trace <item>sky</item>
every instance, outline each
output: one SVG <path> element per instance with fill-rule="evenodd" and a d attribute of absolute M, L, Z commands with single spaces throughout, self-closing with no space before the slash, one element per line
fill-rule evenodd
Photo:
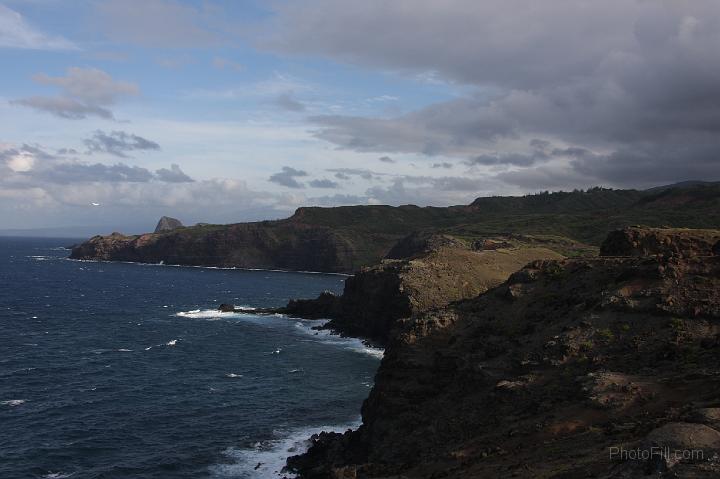
<path fill-rule="evenodd" d="M 439 206 L 468 203 L 478 196 L 520 194 L 591 187 L 642 188 L 689 180 L 720 180 L 720 3 L 715 0 L 392 0 L 268 0 L 0 0 L 0 230 L 34 230 L 83 234 L 149 231 L 163 214 L 185 222 L 226 223 L 288 217 L 298 206 L 372 204 Z"/>

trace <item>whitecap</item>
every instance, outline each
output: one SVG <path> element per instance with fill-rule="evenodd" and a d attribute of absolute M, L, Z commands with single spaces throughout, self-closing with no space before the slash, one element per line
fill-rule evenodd
<path fill-rule="evenodd" d="M 27 401 L 23 399 L 11 399 L 13 400 L 8 400 L 0 401 L 0 404 L 12 407 L 16 407 L 21 405 L 25 403 Z"/>
<path fill-rule="evenodd" d="M 214 320 L 224 318 L 233 317 L 237 315 L 237 313 L 229 312 L 222 312 L 216 309 L 208 309 L 204 310 L 197 309 L 183 312 L 182 311 L 175 314 L 175 316 L 180 317 L 196 319 L 203 319 Z"/>
<path fill-rule="evenodd" d="M 324 329 L 312 329 L 318 326 L 324 326 L 329 320 L 311 320 L 309 321 L 299 321 L 294 324 L 299 330 L 311 336 L 319 342 L 339 346 L 352 351 L 369 355 L 382 360 L 384 353 L 384 349 L 367 345 L 361 339 L 349 337 L 343 337 L 330 330 Z"/>
<path fill-rule="evenodd" d="M 132 350 L 131 349 L 119 348 L 121 349 L 117 349 L 117 352 L 132 352 Z"/>
<path fill-rule="evenodd" d="M 241 374 L 232 373 L 228 373 L 228 374 L 224 375 L 229 378 L 240 378 L 244 376 Z"/>
<path fill-rule="evenodd" d="M 222 452 L 227 457 L 232 460 L 233 464 L 218 464 L 210 467 L 211 477 L 218 479 L 243 478 L 252 479 L 291 478 L 297 477 L 292 474 L 282 472 L 288 457 L 304 453 L 310 445 L 310 437 L 323 431 L 330 431 L 343 432 L 350 428 L 357 428 L 360 424 L 360 419 L 345 425 L 306 427 L 285 431 L 274 431 L 275 440 L 258 442 L 247 448 L 230 448 Z"/>
<path fill-rule="evenodd" d="M 165 344 L 168 346 L 175 346 L 179 340 L 180 339 L 174 339 L 169 341 Z"/>

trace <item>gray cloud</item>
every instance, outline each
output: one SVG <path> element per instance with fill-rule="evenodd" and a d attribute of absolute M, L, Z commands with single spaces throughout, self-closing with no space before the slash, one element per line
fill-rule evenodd
<path fill-rule="evenodd" d="M 60 163 L 23 173 L 33 179 L 48 183 L 71 184 L 89 182 L 149 182 L 154 178 L 153 174 L 145 168 L 118 163 L 113 165 L 108 165 L 97 163 L 92 164 L 80 163 Z"/>
<path fill-rule="evenodd" d="M 172 164 L 170 169 L 164 168 L 156 170 L 156 175 L 158 180 L 169 183 L 179 183 L 194 182 L 194 180 L 182 171 L 178 164 Z"/>
<path fill-rule="evenodd" d="M 306 108 L 305 105 L 296 99 L 294 97 L 291 93 L 285 93 L 276 97 L 273 103 L 280 108 L 290 111 L 296 112 L 300 112 L 305 111 Z"/>
<path fill-rule="evenodd" d="M 330 169 L 327 169 L 328 172 L 334 173 L 336 178 L 345 180 L 349 179 L 354 176 L 356 176 L 366 180 L 372 180 L 373 178 L 383 176 L 384 174 L 365 169 L 353 168 L 334 168 Z"/>
<path fill-rule="evenodd" d="M 88 153 L 105 153 L 124 158 L 128 157 L 127 152 L 134 151 L 160 150 L 160 146 L 155 142 L 146 139 L 136 135 L 122 131 L 113 131 L 106 133 L 100 130 L 96 130 L 91 138 L 84 140 L 85 145 L 88 149 Z"/>
<path fill-rule="evenodd" d="M 194 182 L 194 180 L 185 174 L 178 165 L 173 164 L 170 169 L 163 168 L 158 170 L 154 173 L 146 168 L 126 164 L 121 162 L 109 165 L 101 163 L 90 163 L 67 159 L 64 153 L 52 154 L 45 151 L 42 147 L 26 144 L 19 147 L 0 149 L 0 165 L 3 175 L 0 182 L 0 186 L 11 186 L 15 188 L 41 188 L 45 185 L 59 184 L 68 185 L 87 183 L 143 183 L 153 181 L 167 183 Z M 70 152 L 72 149 L 61 149 L 60 151 Z"/>
<path fill-rule="evenodd" d="M 296 189 L 304 188 L 304 184 L 299 182 L 294 178 L 307 176 L 307 172 L 290 167 L 284 166 L 281 172 L 273 174 L 268 180 L 272 182 L 289 188 L 298 188 Z"/>
<path fill-rule="evenodd" d="M 431 168 L 436 169 L 442 168 L 446 169 L 450 169 L 453 168 L 453 164 L 448 162 L 440 162 L 438 163 L 433 163 L 431 167 Z"/>
<path fill-rule="evenodd" d="M 113 119 L 113 113 L 106 108 L 84 104 L 71 98 L 39 96 L 26 98 L 12 101 L 11 103 L 28 107 L 64 118 L 69 119 L 83 119 L 89 116 L 94 116 L 105 119 Z"/>
<path fill-rule="evenodd" d="M 113 104 L 122 97 L 139 95 L 139 89 L 136 84 L 120 81 L 116 81 L 107 73 L 99 69 L 72 67 L 67 70 L 66 76 L 52 77 L 42 73 L 34 76 L 33 80 L 38 84 L 57 86 L 62 91 L 56 96 L 35 96 L 12 101 L 11 103 L 29 107 L 41 111 L 47 112 L 63 118 L 72 119 L 83 119 L 89 116 L 95 116 L 105 119 L 114 119 L 113 112 L 107 108 Z"/>
<path fill-rule="evenodd" d="M 328 179 L 316 179 L 309 182 L 309 186 L 316 188 L 336 188 L 340 185 L 338 183 Z"/>
<path fill-rule="evenodd" d="M 378 160 L 385 163 L 394 163 L 397 162 L 390 157 L 388 156 L 383 156 L 378 159 Z"/>
<path fill-rule="evenodd" d="M 311 118 L 320 126 L 316 136 L 343 148 L 359 151 L 454 156 L 486 168 L 526 169 L 543 167 L 546 171 L 565 171 L 567 179 L 591 177 L 597 182 L 620 184 L 682 180 L 688 176 L 718 178 L 720 171 L 710 152 L 720 150 L 720 62 L 716 62 L 720 25 L 720 3 L 710 0 L 687 2 L 653 2 L 626 0 L 559 2 L 454 0 L 442 4 L 404 0 L 389 3 L 371 0 L 352 6 L 328 0 L 305 0 L 280 4 L 272 47 L 285 52 L 322 55 L 343 61 L 417 75 L 432 72 L 434 77 L 470 86 L 476 92 L 393 118 L 375 118 L 328 115 Z M 571 159 L 545 150 L 542 141 L 597 152 L 582 159 Z M 532 139 L 537 142 L 529 148 L 519 147 Z M 507 179 L 518 175 L 510 171 L 501 177 Z"/>

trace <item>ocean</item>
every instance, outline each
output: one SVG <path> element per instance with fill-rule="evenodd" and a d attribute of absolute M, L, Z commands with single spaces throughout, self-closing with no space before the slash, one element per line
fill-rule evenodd
<path fill-rule="evenodd" d="M 287 456 L 303 451 L 311 433 L 358 426 L 360 405 L 369 392 L 382 352 L 363 345 L 360 341 L 313 330 L 318 323 L 285 317 L 215 312 L 221 302 L 248 307 L 283 306 L 290 298 L 313 297 L 325 290 L 341 291 L 345 277 L 338 275 L 71 261 L 65 248 L 73 240 L 0 238 L 0 478 L 277 478 Z"/>

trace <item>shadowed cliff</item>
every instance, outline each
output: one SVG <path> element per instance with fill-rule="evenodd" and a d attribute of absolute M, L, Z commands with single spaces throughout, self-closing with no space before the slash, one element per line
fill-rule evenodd
<path fill-rule="evenodd" d="M 402 320 L 389 343 L 372 390 L 362 409 L 363 424 L 357 431 L 317 435 L 309 452 L 288 461 L 305 478 L 494 478 L 517 477 L 556 478 L 719 477 L 720 466 L 720 259 L 705 240 L 719 237 L 720 231 L 671 231 L 633 228 L 611 234 L 602 248 L 604 257 L 535 261 L 510 276 L 509 280 L 481 295 Z M 618 451 L 653 449 L 695 451 L 693 458 L 659 455 L 633 460 Z"/>

